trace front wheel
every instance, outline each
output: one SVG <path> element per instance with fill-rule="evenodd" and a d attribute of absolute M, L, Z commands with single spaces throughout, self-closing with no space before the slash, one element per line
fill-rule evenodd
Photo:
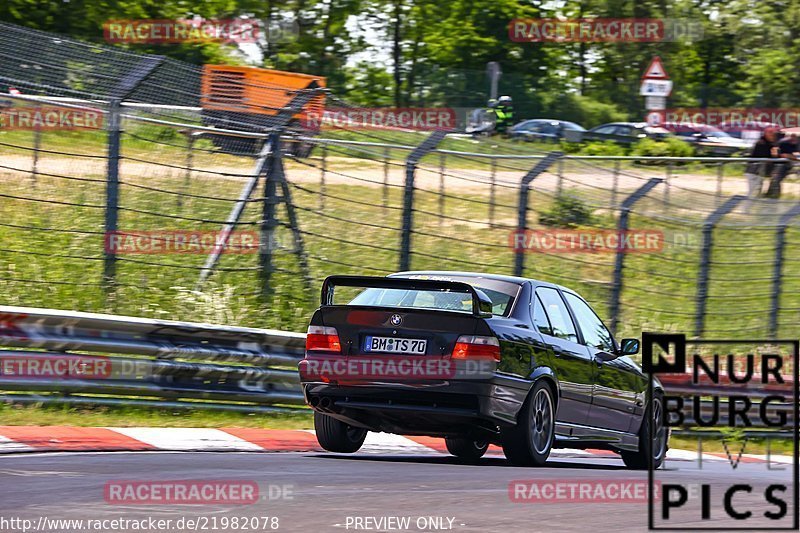
<path fill-rule="evenodd" d="M 639 450 L 635 452 L 625 451 L 619 452 L 625 465 L 630 469 L 643 470 L 648 468 L 651 460 L 654 469 L 658 468 L 663 464 L 666 454 L 668 443 L 667 430 L 665 422 L 665 416 L 662 396 L 658 395 L 653 398 L 650 410 L 646 410 L 645 415 L 652 414 L 650 418 L 645 416 L 641 425 L 639 433 Z M 651 429 L 652 422 L 652 440 L 650 439 Z"/>
<path fill-rule="evenodd" d="M 502 446 L 507 459 L 513 464 L 519 466 L 543 466 L 550 454 L 555 438 L 555 404 L 551 388 L 544 381 L 538 381 L 534 387 L 520 413 L 517 425 L 511 429 L 505 431 L 502 437 Z"/>
<path fill-rule="evenodd" d="M 448 452 L 452 455 L 458 458 L 469 462 L 476 461 L 482 457 L 486 452 L 488 448 L 488 442 L 465 438 L 455 437 L 446 437 L 445 441 Z"/>
<path fill-rule="evenodd" d="M 353 453 L 359 450 L 366 438 L 367 430 L 351 426 L 339 420 L 324 414 L 318 412 L 314 412 L 314 422 L 317 439 L 322 448 L 328 451 L 342 453 Z"/>

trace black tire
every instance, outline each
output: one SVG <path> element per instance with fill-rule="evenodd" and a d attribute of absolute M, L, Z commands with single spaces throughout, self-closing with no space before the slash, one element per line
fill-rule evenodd
<path fill-rule="evenodd" d="M 644 417 L 639 433 L 639 450 L 634 452 L 621 450 L 620 455 L 625 465 L 630 469 L 641 470 L 648 469 L 651 455 L 655 470 L 663 464 L 668 446 L 668 438 L 667 429 L 664 423 L 665 414 L 662 395 L 655 395 L 652 405 L 652 419 L 656 422 L 653 441 L 649 438 L 651 418 Z M 650 409 L 645 412 L 650 414 Z"/>
<path fill-rule="evenodd" d="M 486 452 L 489 444 L 485 441 L 480 441 L 473 439 L 457 437 L 446 437 L 445 440 L 447 450 L 451 455 L 468 462 L 476 461 L 482 457 Z"/>
<path fill-rule="evenodd" d="M 346 423 L 324 414 L 318 412 L 314 412 L 314 422 L 317 439 L 322 448 L 328 451 L 340 453 L 353 453 L 359 450 L 366 438 L 367 430 L 351 426 Z"/>
<path fill-rule="evenodd" d="M 552 389 L 545 382 L 541 380 L 535 384 L 520 412 L 516 426 L 503 432 L 502 439 L 502 446 L 507 459 L 516 466 L 543 466 L 547 461 L 555 439 L 555 420 L 556 412 Z"/>

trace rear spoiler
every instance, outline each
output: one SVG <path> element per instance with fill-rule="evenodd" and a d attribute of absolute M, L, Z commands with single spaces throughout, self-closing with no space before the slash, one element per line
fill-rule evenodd
<path fill-rule="evenodd" d="M 321 306 L 333 305 L 335 287 L 339 286 L 388 289 L 415 290 L 467 293 L 471 295 L 473 304 L 472 314 L 477 317 L 492 317 L 492 302 L 485 293 L 464 282 L 424 279 L 416 279 L 395 277 L 334 275 L 326 278 L 323 283 L 321 294 Z"/>

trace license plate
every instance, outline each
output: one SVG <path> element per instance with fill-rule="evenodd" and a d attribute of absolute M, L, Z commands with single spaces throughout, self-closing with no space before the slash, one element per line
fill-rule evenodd
<path fill-rule="evenodd" d="M 420 354 L 424 355 L 426 353 L 427 341 L 422 339 L 414 339 L 387 337 L 367 336 L 365 340 L 365 352 L 403 353 L 408 354 Z"/>

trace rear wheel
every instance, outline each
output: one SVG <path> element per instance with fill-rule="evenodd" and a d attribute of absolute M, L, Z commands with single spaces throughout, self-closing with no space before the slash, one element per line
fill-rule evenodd
<path fill-rule="evenodd" d="M 503 450 L 508 460 L 513 464 L 519 466 L 544 466 L 552 448 L 555 436 L 555 404 L 552 391 L 545 382 L 539 380 L 526 401 L 520 413 L 517 425 L 513 428 L 505 431 L 502 438 Z"/>
<path fill-rule="evenodd" d="M 351 426 L 346 423 L 324 414 L 315 411 L 314 416 L 314 422 L 317 439 L 322 448 L 328 451 L 342 453 L 353 453 L 359 450 L 366 438 L 367 430 Z"/>
<path fill-rule="evenodd" d="M 448 452 L 452 455 L 460 459 L 467 461 L 476 461 L 482 457 L 486 452 L 488 448 L 488 442 L 484 441 L 458 437 L 446 437 L 445 441 Z"/>
<path fill-rule="evenodd" d="M 666 455 L 667 445 L 667 432 L 663 402 L 663 398 L 658 394 L 652 401 L 652 418 L 644 417 L 639 434 L 639 450 L 635 452 L 625 451 L 620 452 L 623 461 L 629 469 L 643 470 L 649 467 L 651 456 L 653 463 L 653 468 L 658 468 L 662 465 Z M 650 428 L 652 422 L 653 429 L 653 440 L 650 439 Z"/>

